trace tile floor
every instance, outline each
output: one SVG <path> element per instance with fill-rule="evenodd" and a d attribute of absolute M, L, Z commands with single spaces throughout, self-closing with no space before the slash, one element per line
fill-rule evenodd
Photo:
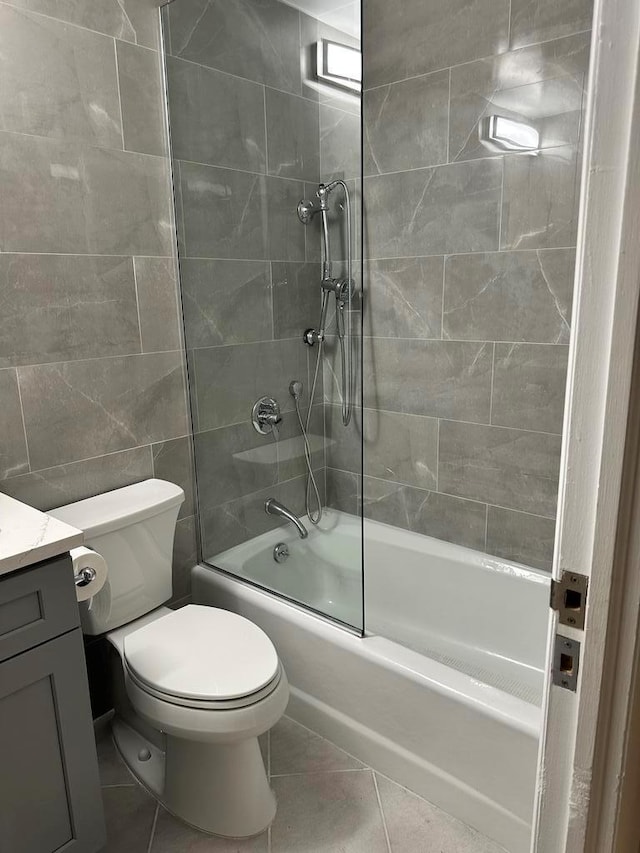
<path fill-rule="evenodd" d="M 405 789 L 370 769 L 323 738 L 285 717 L 262 740 L 263 754 L 278 801 L 278 812 L 271 829 L 259 837 L 241 842 L 213 838 L 190 829 L 172 817 L 135 783 L 117 754 L 107 731 L 98 738 L 98 751 L 108 836 L 107 853 L 505 853 L 496 844 Z"/>

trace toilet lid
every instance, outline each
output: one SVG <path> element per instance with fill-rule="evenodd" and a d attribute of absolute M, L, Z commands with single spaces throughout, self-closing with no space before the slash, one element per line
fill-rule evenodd
<path fill-rule="evenodd" d="M 279 666 L 277 654 L 271 641 L 261 629 L 245 618 L 229 611 L 200 605 L 187 605 L 125 636 L 123 651 L 128 667 L 142 681 L 159 692 L 172 696 L 203 700 L 228 700 L 249 695 L 261 689 L 276 677 Z"/>

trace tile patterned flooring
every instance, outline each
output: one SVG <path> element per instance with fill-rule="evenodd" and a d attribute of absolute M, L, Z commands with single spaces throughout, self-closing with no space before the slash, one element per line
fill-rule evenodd
<path fill-rule="evenodd" d="M 203 835 L 187 827 L 170 815 L 136 784 L 117 754 L 107 730 L 98 737 L 98 751 L 108 836 L 107 853 L 504 853 L 502 848 L 434 806 L 374 771 L 313 732 L 285 717 L 262 740 L 263 754 L 278 801 L 277 816 L 270 830 L 249 841 L 231 841 Z"/>

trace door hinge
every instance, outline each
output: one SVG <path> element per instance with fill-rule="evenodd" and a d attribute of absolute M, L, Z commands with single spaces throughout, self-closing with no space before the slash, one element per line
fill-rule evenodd
<path fill-rule="evenodd" d="M 552 673 L 552 678 L 553 684 L 575 692 L 577 689 L 577 683 L 580 655 L 580 643 L 576 640 L 558 634 L 555 638 Z"/>
<path fill-rule="evenodd" d="M 579 629 L 584 629 L 587 598 L 588 576 L 569 571 L 563 571 L 560 581 L 551 580 L 550 607 L 558 612 L 560 624 Z"/>

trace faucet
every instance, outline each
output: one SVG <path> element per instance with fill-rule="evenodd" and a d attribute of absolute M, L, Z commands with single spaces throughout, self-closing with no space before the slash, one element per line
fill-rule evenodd
<path fill-rule="evenodd" d="M 300 538 L 304 539 L 308 537 L 308 531 L 296 515 L 289 510 L 282 504 L 274 498 L 269 498 L 265 503 L 265 511 L 268 515 L 279 516 L 285 518 L 293 524 L 298 531 Z"/>

